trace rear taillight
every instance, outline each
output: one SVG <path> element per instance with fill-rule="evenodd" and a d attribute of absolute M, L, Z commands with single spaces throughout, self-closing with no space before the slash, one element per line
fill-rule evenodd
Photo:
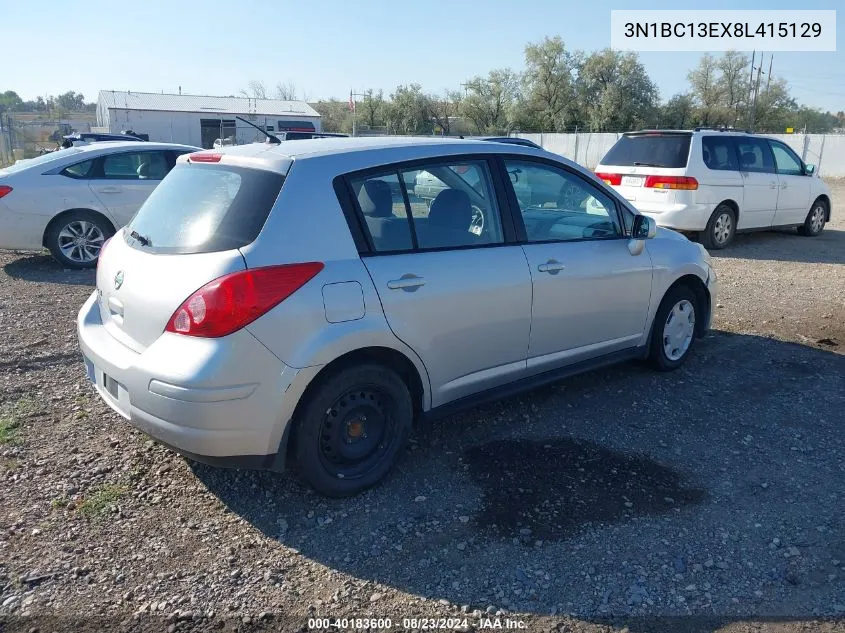
<path fill-rule="evenodd" d="M 2 198 L 11 192 L 13 189 L 12 187 L 4 185 L 0 185 L 0 198 Z"/>
<path fill-rule="evenodd" d="M 612 185 L 621 185 L 622 174 L 596 172 L 596 176 L 602 180 L 607 184 Z"/>
<path fill-rule="evenodd" d="M 200 337 L 222 337 L 237 331 L 255 320 L 283 301 L 303 286 L 323 269 L 324 264 L 320 262 L 303 263 L 259 268 L 232 273 L 218 278 L 203 286 L 186 299 L 169 320 L 164 331 Z"/>
<path fill-rule="evenodd" d="M 191 162 L 214 163 L 219 163 L 222 157 L 222 154 L 216 153 L 203 153 L 193 153 L 188 156 L 188 160 Z"/>
<path fill-rule="evenodd" d="M 666 189 L 697 190 L 698 186 L 697 180 L 693 177 L 679 176 L 670 176 L 650 175 L 645 178 L 644 186 L 648 188 Z"/>

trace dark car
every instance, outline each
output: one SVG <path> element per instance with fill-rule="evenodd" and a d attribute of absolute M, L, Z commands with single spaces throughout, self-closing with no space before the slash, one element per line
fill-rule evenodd
<path fill-rule="evenodd" d="M 63 136 L 64 141 L 60 144 L 62 148 L 72 147 L 76 143 L 89 143 L 107 141 L 149 141 L 148 135 L 138 135 L 127 133 L 116 134 L 98 133 L 76 133 Z"/>

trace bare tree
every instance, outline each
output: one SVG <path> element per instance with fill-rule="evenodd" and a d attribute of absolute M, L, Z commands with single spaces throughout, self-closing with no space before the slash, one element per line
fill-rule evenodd
<path fill-rule="evenodd" d="M 243 89 L 239 92 L 245 97 L 259 99 L 267 99 L 267 90 L 265 84 L 261 81 L 253 80 L 249 82 L 247 89 Z"/>
<path fill-rule="evenodd" d="M 441 128 L 443 135 L 449 136 L 452 132 L 452 124 L 454 119 L 458 114 L 462 95 L 457 91 L 451 91 L 447 90 L 442 97 L 435 95 L 429 95 L 427 98 L 429 102 L 430 112 L 435 124 Z"/>
<path fill-rule="evenodd" d="M 376 127 L 381 118 L 384 102 L 382 89 L 375 93 L 373 89 L 368 89 L 364 94 L 362 105 L 363 118 L 371 129 Z"/>
<path fill-rule="evenodd" d="M 276 99 L 291 101 L 296 100 L 297 96 L 296 84 L 290 80 L 285 83 L 280 82 L 276 84 Z"/>

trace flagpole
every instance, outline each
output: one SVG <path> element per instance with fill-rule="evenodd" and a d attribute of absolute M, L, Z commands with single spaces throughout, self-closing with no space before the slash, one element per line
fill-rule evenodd
<path fill-rule="evenodd" d="M 356 109 L 354 100 L 353 95 L 353 91 L 354 90 L 350 89 L 350 107 L 352 111 L 353 118 L 352 125 L 352 135 L 354 138 L 357 134 L 356 117 Z"/>

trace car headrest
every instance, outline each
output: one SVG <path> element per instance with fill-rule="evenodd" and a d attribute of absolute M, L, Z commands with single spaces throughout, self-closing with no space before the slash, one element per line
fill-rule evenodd
<path fill-rule="evenodd" d="M 431 205 L 428 216 L 429 224 L 465 231 L 469 231 L 473 215 L 471 203 L 469 196 L 466 192 L 455 189 L 446 189 L 437 194 Z"/>
<path fill-rule="evenodd" d="M 756 155 L 752 152 L 743 152 L 740 158 L 741 166 L 750 166 L 756 164 Z"/>
<path fill-rule="evenodd" d="M 363 214 L 370 217 L 388 217 L 393 215 L 393 205 L 392 194 L 388 183 L 381 180 L 366 180 L 360 190 L 358 196 L 358 201 Z"/>

